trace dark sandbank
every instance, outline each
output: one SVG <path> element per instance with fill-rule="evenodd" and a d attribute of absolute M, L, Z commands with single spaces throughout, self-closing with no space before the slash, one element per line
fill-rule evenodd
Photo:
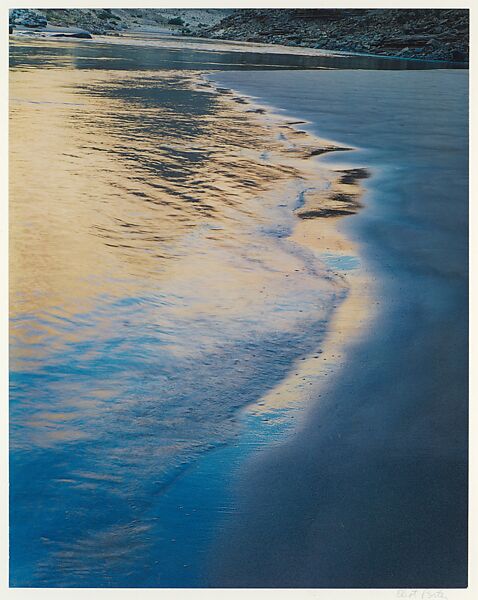
<path fill-rule="evenodd" d="M 376 282 L 375 317 L 360 339 L 351 340 L 344 364 L 310 412 L 303 428 L 289 441 L 256 457 L 244 471 L 236 490 L 239 507 L 214 550 L 210 568 L 213 585 L 229 587 L 465 587 L 467 583 L 468 261 L 468 187 L 467 72 L 450 70 L 421 72 L 353 71 L 221 73 L 212 76 L 213 80 L 282 110 L 292 119 L 307 119 L 309 130 L 335 142 L 360 148 L 347 154 L 347 162 L 368 169 L 372 176 L 366 180 L 365 209 L 343 220 L 343 229 L 359 243 L 363 267 Z M 341 163 L 340 152 L 320 158 L 330 164 Z"/>

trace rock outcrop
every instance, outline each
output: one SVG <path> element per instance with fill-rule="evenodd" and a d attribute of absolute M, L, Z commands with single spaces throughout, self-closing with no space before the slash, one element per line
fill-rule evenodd
<path fill-rule="evenodd" d="M 469 25 L 469 11 L 458 9 L 287 9 L 239 9 L 219 23 L 202 31 L 201 36 L 231 40 L 238 40 L 347 51 L 412 58 L 459 61 L 468 61 Z"/>
<path fill-rule="evenodd" d="M 176 34 L 198 32 L 214 25 L 226 16 L 232 13 L 232 9 L 131 9 L 108 8 L 104 9 L 41 9 L 34 11 L 23 9 L 11 10 L 10 25 L 28 26 L 19 20 L 12 22 L 12 13 L 34 13 L 42 19 L 43 27 L 47 23 L 52 26 L 69 27 L 77 27 L 99 35 L 117 34 L 122 31 L 146 31 L 165 30 Z"/>

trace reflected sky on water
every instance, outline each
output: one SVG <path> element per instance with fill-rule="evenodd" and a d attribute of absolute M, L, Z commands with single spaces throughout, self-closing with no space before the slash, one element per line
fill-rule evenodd
<path fill-rule="evenodd" d="M 25 40 L 12 42 L 10 83 L 11 489 L 12 585 L 57 586 L 161 585 L 161 558 L 172 553 L 158 534 L 157 521 L 170 518 L 154 509 L 160 496 L 184 469 L 205 452 L 235 439 L 238 409 L 260 398 L 289 372 L 295 359 L 318 347 L 334 304 L 345 295 L 345 287 L 311 251 L 288 238 L 296 220 L 293 213 L 303 189 L 328 183 L 311 160 L 306 162 L 273 124 L 265 124 L 230 94 L 216 92 L 191 70 L 191 63 L 204 67 L 204 54 L 131 47 Z"/>
<path fill-rule="evenodd" d="M 121 38 L 93 42 L 16 38 L 11 40 L 10 102 L 11 516 L 11 582 L 17 586 L 154 586 L 183 581 L 185 567 L 189 568 L 188 585 L 196 584 L 194 566 L 182 564 L 209 540 L 215 515 L 205 514 L 196 520 L 195 537 L 188 539 L 189 521 L 182 517 L 183 501 L 193 511 L 209 506 L 217 488 L 210 481 L 229 468 L 220 458 L 198 471 L 203 474 L 176 485 L 179 475 L 210 451 L 233 442 L 238 437 L 237 410 L 266 395 L 293 370 L 294 362 L 319 348 L 331 314 L 347 292 L 336 257 L 329 248 L 323 261 L 315 248 L 321 224 L 310 220 L 304 228 L 309 244 L 290 236 L 298 219 L 294 214 L 308 193 L 319 206 L 325 190 L 335 190 L 333 175 L 310 157 L 319 141 L 254 113 L 241 97 L 210 87 L 198 72 L 221 69 L 386 68 L 423 68 L 431 63 L 319 54 L 268 52 L 262 45 L 247 53 L 240 44 Z M 347 261 L 357 260 L 347 250 Z"/>
<path fill-rule="evenodd" d="M 92 40 L 51 40 L 18 35 L 11 37 L 10 65 L 15 68 L 48 67 L 73 67 L 80 69 L 146 70 L 152 69 L 225 70 L 250 69 L 364 69 L 411 70 L 438 68 L 467 68 L 465 64 L 413 59 L 399 59 L 383 56 L 350 54 L 328 50 L 322 50 L 225 41 L 135 34 L 118 37 L 96 37 Z"/>

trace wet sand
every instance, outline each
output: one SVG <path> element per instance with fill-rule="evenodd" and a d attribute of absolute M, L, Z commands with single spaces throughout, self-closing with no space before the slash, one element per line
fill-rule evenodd
<path fill-rule="evenodd" d="M 308 411 L 304 425 L 288 442 L 260 453 L 243 469 L 236 488 L 237 512 L 229 519 L 211 557 L 211 585 L 235 587 L 466 587 L 467 578 L 467 489 L 468 263 L 467 180 L 468 176 L 467 73 L 451 70 L 419 72 L 330 71 L 277 73 L 271 72 L 213 74 L 213 81 L 232 88 L 307 124 L 300 128 L 358 150 L 347 154 L 347 162 L 368 169 L 372 176 L 365 181 L 364 211 L 342 219 L 338 226 L 358 245 L 361 262 L 359 271 L 374 283 L 370 323 L 347 336 L 338 370 Z M 331 166 L 342 163 L 341 153 L 333 153 L 320 159 Z M 348 324 L 338 322 L 337 332 Z"/>

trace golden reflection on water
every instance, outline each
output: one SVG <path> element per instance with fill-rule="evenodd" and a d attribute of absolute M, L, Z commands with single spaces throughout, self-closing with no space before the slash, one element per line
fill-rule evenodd
<path fill-rule="evenodd" d="M 282 175 L 280 168 L 255 163 L 249 145 L 262 142 L 258 128 L 246 127 L 247 122 L 218 114 L 216 121 L 202 123 L 203 130 L 191 140 L 182 138 L 178 151 L 191 151 L 189 145 L 192 140 L 200 157 L 193 169 L 181 158 L 152 145 L 147 133 L 136 136 L 117 128 L 118 116 L 130 108 L 121 102 L 77 94 L 76 86 L 104 83 L 110 86 L 117 73 L 102 73 L 102 82 L 96 72 L 37 70 L 33 79 L 29 72 L 13 72 L 11 78 L 11 182 L 12 312 L 15 317 L 23 303 L 37 311 L 56 305 L 67 313 L 80 309 L 87 310 L 93 294 L 104 293 L 113 295 L 126 292 L 117 284 L 140 286 L 145 277 L 169 278 L 175 267 L 166 260 L 180 257 L 177 246 L 194 227 L 212 218 L 215 224 L 228 224 L 227 240 L 223 229 L 212 229 L 208 238 L 223 244 L 231 243 L 230 225 L 240 212 L 250 211 L 248 200 Z M 156 173 L 149 170 L 146 163 L 153 153 L 159 169 Z M 177 177 L 162 177 L 168 166 L 181 170 Z M 228 142 L 223 140 L 227 130 Z"/>
<path fill-rule="evenodd" d="M 72 69 L 63 55 L 61 68 L 12 69 L 10 76 L 10 241 L 12 406 L 11 411 L 11 445 L 26 461 L 18 471 L 30 471 L 38 448 L 43 454 L 37 482 L 54 513 L 67 502 L 77 518 L 78 530 L 58 543 L 44 535 L 41 542 L 51 548 L 38 563 L 38 580 L 57 584 L 85 576 L 108 580 L 114 567 L 123 574 L 125 554 L 132 561 L 137 550 L 142 556 L 150 541 L 144 514 L 171 473 L 235 435 L 238 409 L 262 397 L 265 411 L 303 397 L 304 389 L 286 377 L 296 360 L 317 348 L 334 307 L 344 298 L 351 283 L 320 260 L 323 254 L 354 255 L 355 247 L 336 232 L 336 217 L 343 205 L 359 207 L 360 185 L 344 169 L 333 171 L 316 159 L 331 143 L 297 131 L 284 119 L 263 113 L 243 98 L 213 87 L 192 71 L 121 71 Z M 111 501 L 122 503 L 111 519 L 95 498 L 107 505 Z M 53 539 L 63 528 L 63 515 L 52 518 Z M 318 371 L 315 358 L 300 371 L 311 378 Z M 29 514 L 26 488 L 21 489 L 20 509 Z M 89 513 L 94 511 L 100 525 L 91 528 Z M 276 382 L 281 381 L 288 394 L 277 394 Z M 94 563 L 85 567 L 85 552 Z M 357 312 L 349 327 L 362 318 Z"/>
<path fill-rule="evenodd" d="M 262 230 L 292 216 L 295 196 L 303 194 L 302 211 L 325 200 L 340 185 L 341 177 L 308 158 L 323 142 L 251 110 L 248 104 L 224 90 L 219 93 L 191 72 L 140 72 L 71 70 L 62 68 L 11 71 L 11 217 L 11 336 L 17 346 L 12 358 L 17 369 L 28 369 L 37 362 L 43 365 L 52 357 L 93 336 L 107 341 L 118 324 L 115 314 L 109 314 L 111 304 L 128 297 L 136 300 L 131 322 L 125 317 L 122 343 L 128 353 L 128 326 L 165 332 L 161 348 L 176 356 L 191 357 L 213 351 L 227 339 L 239 338 L 244 327 L 252 328 L 256 337 L 272 331 L 293 331 L 306 312 L 320 313 L 320 305 L 307 306 L 307 294 L 316 299 L 319 288 L 332 291 L 342 283 L 305 269 L 302 256 L 262 235 Z M 74 407 L 76 411 L 93 410 L 114 392 L 110 390 L 92 392 L 87 397 L 71 382 L 54 414 L 41 412 L 26 423 L 48 440 L 81 438 L 87 433 L 67 427 L 62 406 Z M 184 98 L 175 94 L 178 87 L 197 97 L 196 102 L 214 102 L 198 118 L 177 108 Z M 311 221 L 293 241 L 313 249 L 317 226 Z M 101 351 L 91 345 L 81 356 L 85 363 L 101 359 Z M 158 104 L 151 95 L 151 87 L 161 97 Z M 297 311 L 298 295 L 306 307 Z"/>
<path fill-rule="evenodd" d="M 30 332 L 28 352 L 34 352 L 34 343 L 52 332 L 50 322 L 93 309 L 99 296 L 140 295 L 151 287 L 151 277 L 158 282 L 209 280 L 210 290 L 195 290 L 201 297 L 195 304 L 195 311 L 208 312 L 223 309 L 238 314 L 244 310 L 249 301 L 238 290 L 257 292 L 265 285 L 270 289 L 273 277 L 264 279 L 264 272 L 225 264 L 220 250 L 248 247 L 246 262 L 265 265 L 268 273 L 291 269 L 293 258 L 273 255 L 264 245 L 251 244 L 248 217 L 266 224 L 272 207 L 257 198 L 275 183 L 301 174 L 291 159 L 273 163 L 270 157 L 284 149 L 281 144 L 270 139 L 268 133 L 243 112 L 231 112 L 228 100 L 219 98 L 217 113 L 211 118 L 201 118 L 201 129 L 170 143 L 150 137 L 151 130 L 126 131 L 120 117 L 131 108 L 121 101 L 77 91 L 88 86 L 114 87 L 124 82 L 125 73 L 57 70 L 38 70 L 33 77 L 29 71 L 11 72 L 11 86 L 11 315 L 16 318 L 25 312 L 41 314 L 46 319 L 37 335 Z M 177 80 L 172 73 L 132 73 L 126 76 L 131 81 L 156 77 Z M 172 119 L 171 110 L 150 108 L 155 123 Z M 264 146 L 269 150 L 268 162 L 258 158 Z M 211 229 L 198 240 L 197 230 L 200 225 Z M 141 108 L 141 121 L 147 121 L 148 109 Z M 21 326 L 13 332 L 21 337 Z M 209 251 L 213 244 L 220 252 Z M 147 164 L 153 160 L 156 171 Z M 206 248 L 197 245 L 207 240 Z"/>

